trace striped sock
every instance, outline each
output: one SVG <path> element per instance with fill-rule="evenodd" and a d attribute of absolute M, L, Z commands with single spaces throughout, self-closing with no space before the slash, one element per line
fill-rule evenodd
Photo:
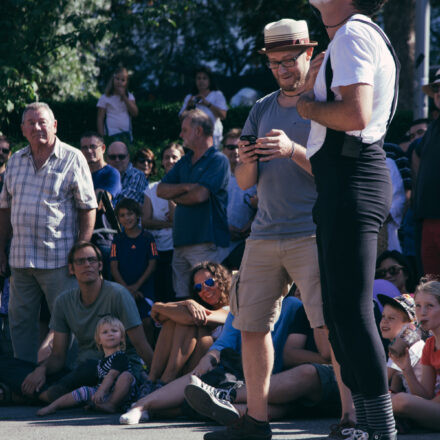
<path fill-rule="evenodd" d="M 382 434 L 382 439 L 386 440 L 391 439 L 389 440 L 395 439 L 395 422 L 393 414 L 391 398 L 389 393 L 372 398 L 364 398 L 364 404 L 367 416 L 368 427 L 376 433 Z"/>
<path fill-rule="evenodd" d="M 356 424 L 360 429 L 367 430 L 368 425 L 367 418 L 367 413 L 364 404 L 364 398 L 359 394 L 352 394 L 352 399 L 354 404 L 356 415 Z"/>

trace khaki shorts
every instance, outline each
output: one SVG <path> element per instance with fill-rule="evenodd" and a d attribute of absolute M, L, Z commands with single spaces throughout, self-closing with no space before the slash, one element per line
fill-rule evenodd
<path fill-rule="evenodd" d="M 173 280 L 173 287 L 176 294 L 176 298 L 184 298 L 190 296 L 189 284 L 191 271 L 192 271 L 193 267 L 205 261 L 220 263 L 228 256 L 228 248 L 219 247 L 212 243 L 203 243 L 195 245 L 178 247 L 174 249 L 172 262 Z"/>
<path fill-rule="evenodd" d="M 272 331 L 281 311 L 282 298 L 287 294 L 288 284 L 293 280 L 301 291 L 301 299 L 312 328 L 324 326 L 324 322 L 317 248 L 315 236 L 281 240 L 247 240 L 237 282 L 232 287 L 230 297 L 230 309 L 235 318 L 232 325 L 241 331 L 260 332 Z"/>

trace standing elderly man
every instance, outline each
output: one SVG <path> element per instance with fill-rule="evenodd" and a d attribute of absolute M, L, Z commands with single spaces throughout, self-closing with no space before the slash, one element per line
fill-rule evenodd
<path fill-rule="evenodd" d="M 35 362 L 37 358 L 39 312 L 43 294 L 46 298 L 50 311 L 60 291 L 77 284 L 69 275 L 67 265 L 67 254 L 76 240 L 90 240 L 95 220 L 96 199 L 88 166 L 80 151 L 60 141 L 56 136 L 57 124 L 52 111 L 47 104 L 38 102 L 27 105 L 23 113 L 21 129 L 30 144 L 13 155 L 9 161 L 0 198 L 0 273 L 5 273 L 7 263 L 5 248 L 12 226 L 13 232 L 9 262 L 11 269 L 11 293 L 9 309 L 10 329 L 15 358 Z"/>
<path fill-rule="evenodd" d="M 173 283 L 177 298 L 189 297 L 189 279 L 191 270 L 194 265 L 204 261 L 220 262 L 228 255 L 229 233 L 227 221 L 227 189 L 229 178 L 229 168 L 228 159 L 213 147 L 213 125 L 211 119 L 203 111 L 196 109 L 184 113 L 181 125 L 181 131 L 180 135 L 184 142 L 184 146 L 190 150 L 163 178 L 157 189 L 158 197 L 173 201 L 177 204 L 174 215 L 173 224 L 173 232 L 174 250 L 172 263 L 173 273 Z"/>
<path fill-rule="evenodd" d="M 142 206 L 144 199 L 144 193 L 148 185 L 148 180 L 142 172 L 133 167 L 130 160 L 128 149 L 125 143 L 117 141 L 110 144 L 107 151 L 107 156 L 109 164 L 118 170 L 121 176 L 121 182 L 122 188 L 118 195 L 115 198 L 113 202 L 115 205 L 124 198 L 129 198 L 134 200 Z"/>
<path fill-rule="evenodd" d="M 311 124 L 299 116 L 296 107 L 299 96 L 304 90 L 308 69 L 316 69 L 322 56 L 310 67 L 313 48 L 317 43 L 310 41 L 306 22 L 284 19 L 277 22 L 269 23 L 264 30 L 265 47 L 259 52 L 267 56 L 267 64 L 279 85 L 280 89 L 260 99 L 251 110 L 242 132 L 244 136 L 254 135 L 255 139 L 251 142 L 244 140 L 239 142 L 240 161 L 235 170 L 235 176 L 240 187 L 244 190 L 257 184 L 258 208 L 244 252 L 236 292 L 231 292 L 231 312 L 234 316 L 233 326 L 241 331 L 243 367 L 247 386 L 247 413 L 239 422 L 227 428 L 226 432 L 219 431 L 206 434 L 205 439 L 271 439 L 271 432 L 267 410 L 269 386 L 274 359 L 273 348 L 270 333 L 279 315 L 283 297 L 287 292 L 288 283 L 294 280 L 300 289 L 305 309 L 316 338 L 321 356 L 330 359 L 330 349 L 324 327 L 318 260 L 312 211 L 316 198 L 315 184 L 306 155 L 305 147 Z"/>
<path fill-rule="evenodd" d="M 370 438 L 386 440 L 396 439 L 395 425 L 387 381 L 385 355 L 374 319 L 372 299 L 378 231 L 388 215 L 391 201 L 391 185 L 383 148 L 384 137 L 397 103 L 399 63 L 388 39 L 380 28 L 369 18 L 379 10 L 386 0 L 310 0 L 311 4 L 319 10 L 331 41 L 313 87 L 313 91 L 301 96 L 297 105 L 300 115 L 313 121 L 307 147 L 317 188 L 318 198 L 314 208 L 314 219 L 317 224 L 317 238 L 324 310 L 331 343 L 336 357 L 340 364 L 343 381 L 351 390 L 356 412 L 358 429 L 352 429 L 352 438 Z"/>

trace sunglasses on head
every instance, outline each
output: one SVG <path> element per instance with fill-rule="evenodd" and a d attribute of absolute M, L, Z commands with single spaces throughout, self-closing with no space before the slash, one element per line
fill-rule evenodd
<path fill-rule="evenodd" d="M 198 283 L 194 285 L 194 291 L 197 293 L 201 292 L 203 288 L 203 284 L 204 285 L 208 287 L 213 287 L 215 283 L 215 281 L 213 278 L 209 278 L 205 280 L 204 279 L 203 283 Z"/>
<path fill-rule="evenodd" d="M 124 160 L 127 156 L 127 154 L 108 154 L 108 158 L 111 160 Z"/>
<path fill-rule="evenodd" d="M 396 275 L 404 268 L 401 266 L 395 265 L 385 269 L 380 269 L 376 270 L 375 277 L 377 279 L 382 279 L 388 274 L 392 276 Z"/>

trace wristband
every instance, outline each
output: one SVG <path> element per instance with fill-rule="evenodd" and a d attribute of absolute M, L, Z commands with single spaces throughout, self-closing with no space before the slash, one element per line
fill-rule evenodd
<path fill-rule="evenodd" d="M 292 160 L 295 152 L 294 142 L 292 140 L 292 151 L 290 156 L 290 160 Z"/>

